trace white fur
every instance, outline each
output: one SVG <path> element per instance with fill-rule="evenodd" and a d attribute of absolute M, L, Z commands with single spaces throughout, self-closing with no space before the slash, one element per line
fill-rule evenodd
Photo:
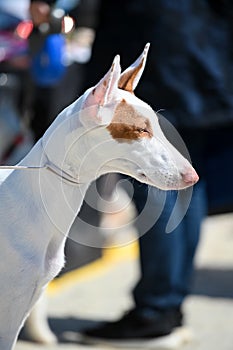
<path fill-rule="evenodd" d="M 96 87 L 89 90 L 75 102 L 60 114 L 42 138 L 22 161 L 19 165 L 44 167 L 48 164 L 53 165 L 69 174 L 71 178 L 75 178 L 80 184 L 75 184 L 46 168 L 39 170 L 15 170 L 8 173 L 0 187 L 0 217 L 1 229 L 0 240 L 1 254 L 0 277 L 1 281 L 0 296 L 0 350 L 11 350 L 16 342 L 17 336 L 26 318 L 50 280 L 54 278 L 64 265 L 64 247 L 66 238 L 70 228 L 80 208 L 86 191 L 90 183 L 100 175 L 109 172 L 121 172 L 163 189 L 182 188 L 192 185 L 183 180 L 182 174 L 186 171 L 195 173 L 191 166 L 167 141 L 160 130 L 156 116 L 149 106 L 128 92 L 117 89 L 117 84 L 120 74 L 119 58 L 117 58 L 109 72 Z M 106 127 L 111 121 L 117 105 L 123 98 L 149 119 L 153 126 L 154 137 L 150 139 L 143 139 L 120 143 L 112 138 Z"/>

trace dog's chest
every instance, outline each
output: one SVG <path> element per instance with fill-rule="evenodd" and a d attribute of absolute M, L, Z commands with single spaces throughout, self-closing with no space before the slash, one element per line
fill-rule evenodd
<path fill-rule="evenodd" d="M 57 236 L 59 237 L 54 237 L 49 243 L 46 251 L 44 263 L 43 276 L 41 281 L 44 286 L 46 284 L 57 275 L 63 267 L 65 263 L 64 250 L 65 241 L 65 237 L 63 237 Z"/>

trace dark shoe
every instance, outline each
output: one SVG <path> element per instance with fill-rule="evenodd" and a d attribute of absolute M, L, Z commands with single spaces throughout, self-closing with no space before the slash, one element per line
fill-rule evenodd
<path fill-rule="evenodd" d="M 136 310 L 133 310 L 128 313 L 119 320 L 118 321 L 105 323 L 101 326 L 94 329 L 87 330 L 83 333 L 88 339 L 92 338 L 96 339 L 109 340 L 118 340 L 122 341 L 127 340 L 132 340 L 149 339 L 156 338 L 170 334 L 176 327 L 180 327 L 182 324 L 182 312 L 178 309 L 171 309 L 163 311 L 158 311 L 151 313 L 140 313 Z"/>

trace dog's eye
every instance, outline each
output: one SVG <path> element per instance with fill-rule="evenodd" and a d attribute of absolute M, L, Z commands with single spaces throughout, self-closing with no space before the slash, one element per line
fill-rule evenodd
<path fill-rule="evenodd" d="M 149 134 L 150 133 L 148 129 L 143 128 L 139 128 L 138 131 L 140 134 L 146 133 Z"/>
<path fill-rule="evenodd" d="M 138 136 L 139 137 L 144 138 L 142 137 L 147 138 L 151 138 L 153 136 L 151 130 L 149 128 L 145 127 L 146 128 L 141 127 L 141 128 L 139 127 L 135 130 Z"/>

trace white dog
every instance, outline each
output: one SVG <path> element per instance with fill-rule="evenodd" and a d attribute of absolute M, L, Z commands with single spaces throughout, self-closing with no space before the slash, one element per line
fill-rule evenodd
<path fill-rule="evenodd" d="M 78 212 L 89 184 L 100 175 L 110 172 L 118 172 L 129 175 L 140 181 L 165 190 L 180 189 L 193 185 L 199 178 L 189 162 L 167 141 L 160 128 L 156 115 L 148 105 L 136 97 L 133 92 L 138 83 L 144 68 L 149 45 L 146 45 L 143 53 L 134 64 L 121 74 L 119 55 L 115 58 L 110 70 L 96 86 L 86 91 L 82 96 L 59 115 L 41 139 L 15 169 L 10 172 L 0 184 L 0 211 L 1 233 L 0 237 L 1 257 L 0 276 L 1 280 L 0 299 L 0 350 L 9 350 L 13 348 L 20 330 L 31 309 L 51 279 L 55 277 L 64 265 L 64 246 L 70 227 Z M 28 170 L 21 170 L 25 166 Z"/>

